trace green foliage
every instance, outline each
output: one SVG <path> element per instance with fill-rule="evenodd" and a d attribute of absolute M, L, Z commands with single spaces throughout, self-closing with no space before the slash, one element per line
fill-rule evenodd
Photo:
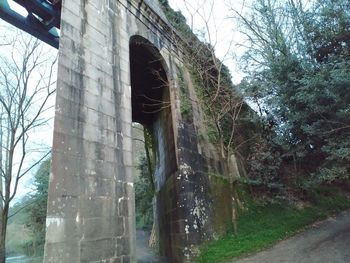
<path fill-rule="evenodd" d="M 350 172 L 350 108 L 350 80 L 349 27 L 350 14 L 347 1 L 341 0 L 334 1 L 322 0 L 315 1 L 311 7 L 306 8 L 298 5 L 293 1 L 286 1 L 274 2 L 263 0 L 256 0 L 251 15 L 240 19 L 249 37 L 251 46 L 244 57 L 245 67 L 248 76 L 240 85 L 248 99 L 255 104 L 271 136 L 267 140 L 270 145 L 277 145 L 280 150 L 282 161 L 279 176 L 286 174 L 287 167 L 293 166 L 296 173 L 304 183 L 311 184 L 332 183 L 343 180 L 348 180 Z M 262 166 L 266 159 L 260 157 Z"/>
<path fill-rule="evenodd" d="M 13 206 L 10 211 L 10 215 L 14 215 L 9 218 L 8 226 L 7 245 L 7 255 L 21 255 L 25 254 L 29 256 L 42 256 L 44 251 L 46 220 L 46 214 L 48 191 L 48 186 L 51 160 L 47 158 L 40 166 L 34 177 L 34 181 L 35 193 L 32 195 L 28 195 L 22 198 L 22 200 Z"/>
<path fill-rule="evenodd" d="M 146 157 L 142 156 L 139 163 L 138 168 L 140 171 L 140 175 L 138 179 L 135 183 L 135 192 L 136 214 L 136 224 L 137 228 L 151 228 L 153 221 L 153 207 L 152 202 L 154 195 L 154 190 L 152 190 L 152 184 L 150 180 L 148 165 L 149 165 Z"/>
<path fill-rule="evenodd" d="M 190 121 L 192 118 L 192 105 L 189 99 L 186 95 L 181 95 L 181 102 L 180 109 L 182 116 L 186 119 L 184 120 Z"/>
<path fill-rule="evenodd" d="M 262 193 L 273 195 L 279 193 L 283 190 L 283 182 L 281 181 L 280 174 L 282 158 L 279 150 L 277 147 L 271 144 L 266 139 L 261 138 L 255 140 L 251 147 L 251 152 L 249 155 L 247 160 L 248 164 L 247 169 L 248 177 L 241 178 L 243 179 L 240 181 L 248 185 L 252 188 L 251 194 L 256 197 L 261 199 L 263 194 Z"/>
<path fill-rule="evenodd" d="M 349 31 L 350 33 L 349 24 L 350 14 L 348 1 L 344 0 L 319 0 L 314 3 L 314 7 L 306 13 L 306 16 L 304 24 L 305 32 L 307 36 L 310 40 L 312 53 L 318 62 L 327 62 L 334 59 L 337 59 L 342 56 L 349 57 Z"/>
<path fill-rule="evenodd" d="M 350 200 L 339 194 L 334 194 L 334 188 L 326 196 L 316 192 L 314 192 L 315 201 L 311 206 L 300 209 L 298 209 L 287 204 L 280 203 L 270 204 L 264 206 L 256 204 L 251 205 L 248 210 L 244 211 L 239 215 L 238 222 L 238 234 L 234 235 L 230 233 L 222 237 L 218 240 L 210 243 L 201 249 L 201 253 L 196 262 L 206 263 L 223 262 L 236 257 L 249 253 L 255 252 L 268 247 L 283 239 L 296 233 L 301 229 L 320 219 L 325 218 L 334 212 L 338 212 L 350 208 Z"/>
<path fill-rule="evenodd" d="M 207 131 L 207 135 L 209 139 L 210 142 L 214 144 L 218 142 L 219 140 L 219 134 L 216 128 L 215 129 L 215 124 L 209 121 L 207 121 L 206 126 L 207 130 L 205 131 Z"/>
<path fill-rule="evenodd" d="M 28 250 L 27 244 L 31 239 L 31 231 L 25 226 L 29 216 L 26 210 L 22 208 L 32 205 L 31 204 L 31 197 L 25 196 L 18 202 L 13 205 L 10 209 L 10 215 L 14 215 L 9 218 L 7 231 L 6 244 L 7 252 L 6 250 L 7 255 L 15 255 L 13 256 L 19 255 L 26 254 Z"/>
<path fill-rule="evenodd" d="M 196 37 L 193 33 L 189 26 L 187 24 L 186 19 L 182 14 L 180 11 L 174 11 L 170 6 L 167 0 L 158 0 L 162 7 L 165 14 L 169 21 L 175 29 L 182 33 L 185 38 L 191 41 L 195 39 L 196 39 Z"/>
<path fill-rule="evenodd" d="M 31 230 L 32 234 L 32 239 L 28 242 L 27 247 L 31 247 L 31 251 L 29 251 L 29 255 L 34 256 L 38 256 L 43 255 L 45 241 L 46 219 L 47 205 L 48 191 L 49 177 L 51 165 L 51 159 L 46 159 L 40 166 L 34 177 L 35 194 L 31 196 L 31 205 L 27 207 L 28 218 L 26 226 Z"/>

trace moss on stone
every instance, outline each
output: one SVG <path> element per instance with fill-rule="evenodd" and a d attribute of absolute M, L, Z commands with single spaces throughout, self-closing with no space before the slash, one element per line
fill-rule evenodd
<path fill-rule="evenodd" d="M 189 93 L 188 86 L 184 78 L 184 72 L 179 66 L 177 69 L 177 77 L 178 83 L 180 90 L 180 109 L 183 120 L 187 121 L 188 122 L 192 122 L 193 120 L 193 115 L 192 102 L 191 104 Z"/>
<path fill-rule="evenodd" d="M 232 202 L 231 183 L 229 178 L 223 176 L 218 174 L 211 173 L 209 176 L 210 183 L 213 202 L 215 203 L 214 211 L 212 221 L 212 226 L 214 231 L 217 236 L 221 236 L 221 235 L 226 233 L 232 231 L 233 225 L 231 220 L 232 216 Z M 226 221 L 222 219 L 226 217 Z"/>

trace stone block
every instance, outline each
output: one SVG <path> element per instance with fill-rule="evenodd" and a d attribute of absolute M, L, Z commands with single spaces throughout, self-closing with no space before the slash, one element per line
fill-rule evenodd
<path fill-rule="evenodd" d="M 132 261 L 131 262 L 131 257 L 129 256 L 122 256 L 122 263 L 131 263 Z"/>
<path fill-rule="evenodd" d="M 108 34 L 108 30 L 104 30 L 107 24 L 97 16 L 93 16 L 93 15 L 88 17 L 88 20 L 86 24 L 86 36 L 89 36 L 90 39 L 99 46 L 103 47 L 107 45 L 108 41 L 110 40 Z M 103 26 L 102 28 L 97 26 L 99 26 L 99 25 Z M 94 49 L 93 45 L 90 49 Z"/>
<path fill-rule="evenodd" d="M 117 213 L 116 209 L 115 200 L 111 198 L 103 197 L 81 197 L 79 201 L 79 210 L 81 217 L 86 218 L 107 217 L 115 217 L 116 213 Z"/>
<path fill-rule="evenodd" d="M 78 216 L 79 208 L 79 201 L 77 196 L 66 196 L 61 193 L 62 192 L 55 191 L 57 192 L 52 192 L 50 191 L 50 195 L 49 197 L 47 206 L 48 210 L 47 216 L 49 217 L 56 218 L 63 218 L 72 219 L 72 217 L 75 221 L 77 214 Z M 50 185 L 50 190 L 51 190 L 52 187 Z M 60 226 L 59 224 L 56 226 Z"/>
<path fill-rule="evenodd" d="M 48 215 L 46 219 L 46 225 L 47 229 L 46 242 L 49 243 L 60 243 L 65 242 L 69 243 L 73 240 L 77 240 L 78 239 L 80 235 L 79 222 L 76 218 L 67 217 L 63 217 Z M 65 215 L 68 216 L 73 216 L 71 215 Z"/>
<path fill-rule="evenodd" d="M 69 8 L 63 7 L 61 11 L 62 12 L 61 16 L 64 17 L 65 24 L 66 23 L 73 25 L 77 28 L 81 28 L 82 24 L 82 20 L 80 16 L 81 15 L 76 14 L 76 10 L 70 10 Z"/>
<path fill-rule="evenodd" d="M 122 181 L 118 181 L 116 185 L 116 197 L 119 198 L 127 197 L 127 183 Z"/>
<path fill-rule="evenodd" d="M 47 240 L 45 246 L 45 251 L 44 262 L 47 263 L 59 263 L 76 262 L 80 262 L 80 253 L 79 240 L 66 240 L 68 241 L 57 243 L 49 243 Z"/>
<path fill-rule="evenodd" d="M 62 149 L 62 152 L 58 149 L 54 151 L 57 157 L 52 161 L 51 168 L 51 172 L 52 174 L 50 180 L 55 182 L 60 182 L 63 180 L 70 183 L 75 187 L 77 186 L 76 178 L 72 178 L 72 182 L 69 182 L 69 178 L 79 176 L 83 174 L 81 170 L 83 165 L 84 161 L 83 159 L 77 157 L 78 155 L 77 153 L 78 149 L 74 148 L 70 145 Z M 76 188 L 75 191 L 78 196 L 80 192 L 76 192 Z M 68 176 L 61 176 L 62 173 Z"/>
<path fill-rule="evenodd" d="M 82 231 L 86 240 L 92 240 L 106 238 L 113 238 L 115 237 L 124 235 L 125 230 L 124 222 L 124 218 L 122 217 L 113 217 L 109 218 L 103 217 L 100 217 L 96 218 L 92 218 L 84 219 L 82 229 Z"/>
<path fill-rule="evenodd" d="M 111 179 L 107 179 L 95 175 L 91 176 L 91 175 L 83 178 L 82 182 L 85 187 L 84 188 L 84 195 L 90 197 L 110 197 L 114 196 L 115 182 L 115 180 Z"/>
<path fill-rule="evenodd" d="M 55 187 L 52 187 L 50 190 L 51 195 L 58 197 L 69 197 L 76 198 L 81 195 L 84 191 L 83 188 L 83 184 L 84 180 L 82 178 L 79 174 L 70 174 L 68 171 L 69 164 L 64 164 L 67 165 L 60 169 L 67 169 L 67 174 L 69 174 L 69 176 L 60 176 L 60 173 L 54 170 L 52 170 L 50 177 L 51 182 L 55 183 Z M 69 162 L 73 162 L 73 160 L 69 160 Z"/>
<path fill-rule="evenodd" d="M 81 252 L 81 257 L 79 262 L 84 263 L 89 263 L 95 261 L 102 261 L 104 260 L 108 262 L 109 260 L 114 258 L 115 257 L 116 247 L 116 239 L 112 238 L 103 238 L 105 239 L 89 240 L 85 240 L 81 241 L 81 247 L 80 254 Z M 72 261 L 68 261 L 66 262 L 70 262 Z"/>
<path fill-rule="evenodd" d="M 118 173 L 120 173 L 115 162 L 108 162 L 104 160 L 85 159 L 84 161 L 84 165 L 82 168 L 82 173 L 86 176 L 94 176 L 107 179 L 117 180 Z"/>
<path fill-rule="evenodd" d="M 118 199 L 118 215 L 120 216 L 124 216 L 129 214 L 129 206 L 128 201 L 129 203 L 128 197 L 123 197 Z"/>
<path fill-rule="evenodd" d="M 78 2 L 74 1 L 70 1 L 66 3 L 65 3 L 64 7 L 77 16 L 81 17 L 80 16 L 82 15 L 80 3 L 79 5 Z"/>
<path fill-rule="evenodd" d="M 117 240 L 117 256 L 128 256 L 130 253 L 131 252 L 130 247 L 130 241 L 128 236 L 124 236 L 122 237 L 118 237 Z"/>

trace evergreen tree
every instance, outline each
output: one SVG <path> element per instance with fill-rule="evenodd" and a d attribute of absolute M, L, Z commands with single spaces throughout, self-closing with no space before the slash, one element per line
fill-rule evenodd
<path fill-rule="evenodd" d="M 46 221 L 47 205 L 48 191 L 49 177 L 51 165 L 51 159 L 46 159 L 40 166 L 38 170 L 35 175 L 34 183 L 36 192 L 31 198 L 31 205 L 27 209 L 29 215 L 27 225 L 31 230 L 33 234 L 32 243 L 33 251 L 33 255 L 42 255 L 44 250 L 45 239 Z"/>
<path fill-rule="evenodd" d="M 255 0 L 250 15 L 244 16 L 237 13 L 243 26 L 250 47 L 244 56 L 245 68 L 248 77 L 240 84 L 246 95 L 256 106 L 265 122 L 264 127 L 269 127 L 271 136 L 266 138 L 272 146 L 283 149 L 282 153 L 284 172 L 290 167 L 295 167 L 294 172 L 303 177 L 307 177 L 307 182 L 318 183 L 340 181 L 349 178 L 350 167 L 349 163 L 350 155 L 350 94 L 350 62 L 349 58 L 350 44 L 350 11 L 348 1 L 342 0 L 333 1 L 323 0 L 314 1 L 311 6 L 304 6 L 302 1 L 293 0 L 285 1 Z M 271 173 L 270 177 L 275 177 L 275 173 Z M 252 158 L 257 162 L 260 158 Z M 253 161 L 252 166 L 256 166 Z"/>

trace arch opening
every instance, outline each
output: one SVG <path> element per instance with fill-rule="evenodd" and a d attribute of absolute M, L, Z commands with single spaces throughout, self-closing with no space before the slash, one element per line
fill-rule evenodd
<path fill-rule="evenodd" d="M 169 252 L 171 247 L 169 235 L 170 233 L 169 212 L 165 203 L 164 193 L 168 179 L 176 172 L 177 168 L 174 137 L 169 84 L 166 68 L 166 64 L 157 48 L 147 40 L 139 36 L 135 36 L 130 39 L 130 70 L 132 102 L 132 121 L 143 125 L 144 134 L 145 150 L 146 156 L 144 157 L 147 163 L 146 173 L 151 177 L 149 191 L 153 191 L 153 198 L 152 202 L 153 212 L 153 234 L 156 234 L 159 247 L 159 251 L 162 256 L 170 257 Z M 136 202 L 136 210 L 138 210 L 138 205 Z"/>

